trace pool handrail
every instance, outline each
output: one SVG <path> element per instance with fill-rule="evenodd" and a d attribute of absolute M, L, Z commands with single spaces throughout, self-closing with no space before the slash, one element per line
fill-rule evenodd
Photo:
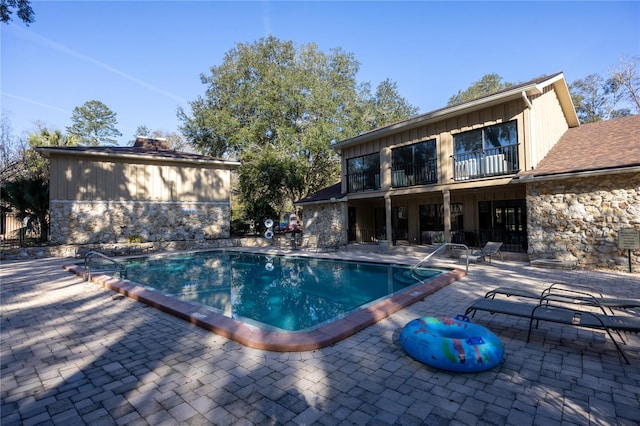
<path fill-rule="evenodd" d="M 117 267 L 112 270 L 101 270 L 101 272 L 110 272 L 114 271 L 119 272 L 121 277 L 127 279 L 127 270 L 126 264 L 120 261 L 107 256 L 102 253 L 95 251 L 89 251 L 85 256 L 84 262 L 85 278 L 88 282 L 91 278 L 91 263 L 95 256 L 109 261 L 113 263 Z"/>
<path fill-rule="evenodd" d="M 469 248 L 467 245 L 458 243 L 444 243 L 430 253 L 421 260 L 411 267 L 411 271 L 417 268 L 422 264 L 429 260 L 433 256 L 447 247 L 453 247 L 464 248 L 466 251 L 466 272 L 468 272 L 469 264 Z"/>

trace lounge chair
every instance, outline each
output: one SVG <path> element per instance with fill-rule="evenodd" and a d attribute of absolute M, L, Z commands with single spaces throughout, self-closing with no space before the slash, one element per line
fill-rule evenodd
<path fill-rule="evenodd" d="M 611 314 L 615 314 L 612 308 L 623 309 L 631 309 L 640 307 L 640 299 L 609 297 L 604 297 L 601 292 L 593 288 L 587 286 L 555 282 L 540 292 L 527 289 L 512 287 L 499 287 L 489 291 L 485 294 L 485 298 L 494 298 L 498 295 L 503 295 L 507 297 L 515 296 L 522 298 L 541 300 L 542 299 L 568 303 L 578 304 L 608 308 Z"/>
<path fill-rule="evenodd" d="M 468 257 L 469 262 L 473 262 L 476 263 L 481 260 L 485 260 L 488 256 L 490 264 L 493 256 L 499 255 L 502 261 L 502 254 L 500 250 L 503 244 L 502 242 L 494 242 L 488 241 L 485 245 L 480 251 L 475 251 L 468 255 L 463 255 L 459 258 L 462 260 L 467 260 Z"/>
<path fill-rule="evenodd" d="M 497 313 L 525 318 L 529 318 L 529 326 L 527 342 L 529 342 L 534 320 L 538 326 L 539 320 L 580 327 L 605 330 L 613 342 L 624 361 L 629 365 L 630 362 L 613 336 L 611 331 L 616 332 L 624 344 L 624 340 L 619 332 L 640 332 L 640 317 L 613 315 L 608 315 L 580 310 L 574 307 L 554 305 L 552 300 L 541 299 L 541 303 L 532 303 L 517 301 L 488 298 L 480 298 L 472 303 L 467 309 L 465 315 L 472 313 L 474 317 L 477 311 L 485 311 L 493 314 Z"/>

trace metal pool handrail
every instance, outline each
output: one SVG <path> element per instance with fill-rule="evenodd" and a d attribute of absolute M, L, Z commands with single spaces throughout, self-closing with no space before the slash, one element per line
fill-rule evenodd
<path fill-rule="evenodd" d="M 91 278 L 91 267 L 94 257 L 98 257 L 109 261 L 113 263 L 115 267 L 112 271 L 111 269 L 105 270 L 100 270 L 103 272 L 108 272 L 115 271 L 119 272 L 122 278 L 127 278 L 127 273 L 126 264 L 118 260 L 109 257 L 99 252 L 94 251 L 90 251 L 85 255 L 84 264 L 85 274 L 85 278 L 88 282 Z"/>
<path fill-rule="evenodd" d="M 430 253 L 421 260 L 411 267 L 411 273 L 422 264 L 429 260 L 433 256 L 447 247 L 455 247 L 464 248 L 466 251 L 466 270 L 468 273 L 469 259 L 469 247 L 463 244 L 455 243 L 444 243 L 434 251 Z"/>

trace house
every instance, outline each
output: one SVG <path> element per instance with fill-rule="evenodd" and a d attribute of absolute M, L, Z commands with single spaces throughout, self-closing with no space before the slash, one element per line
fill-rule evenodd
<path fill-rule="evenodd" d="M 198 240 L 228 238 L 230 233 L 230 173 L 240 165 L 236 162 L 171 150 L 163 139 L 139 138 L 132 147 L 41 147 L 36 150 L 50 159 L 50 203 L 51 241 L 55 244 L 89 244 L 123 242 L 134 239 L 148 241 Z"/>
<path fill-rule="evenodd" d="M 334 148 L 341 156 L 341 182 L 295 203 L 301 208 L 304 230 L 341 244 L 385 241 L 389 244 L 429 244 L 440 240 L 478 247 L 489 241 L 503 241 L 503 251 L 527 253 L 530 259 L 560 259 L 574 261 L 585 267 L 622 267 L 623 254 L 615 242 L 617 231 L 625 226 L 640 229 L 640 133 L 638 116 L 580 126 L 564 76 L 559 73 L 539 78 L 478 99 L 450 106 L 382 127 L 335 144 Z"/>

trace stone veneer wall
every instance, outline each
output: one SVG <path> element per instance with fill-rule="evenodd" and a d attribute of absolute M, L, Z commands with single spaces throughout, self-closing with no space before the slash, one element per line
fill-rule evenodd
<path fill-rule="evenodd" d="M 168 202 L 127 202 L 111 201 L 97 202 L 52 200 L 50 204 L 51 238 L 52 244 L 84 244 L 126 242 L 129 237 L 139 236 L 145 241 L 173 241 L 230 238 L 230 207 L 228 203 L 190 203 Z"/>
<path fill-rule="evenodd" d="M 302 211 L 303 229 L 304 235 L 318 236 L 318 247 L 325 247 L 346 246 L 347 242 L 346 203 L 333 203 L 309 205 L 305 205 Z"/>
<path fill-rule="evenodd" d="M 618 230 L 625 228 L 634 228 L 640 230 L 640 173 L 630 174 L 606 175 L 591 177 L 544 181 L 527 184 L 527 221 L 529 244 L 528 252 L 531 260 L 542 259 L 556 259 L 566 261 L 577 261 L 579 266 L 590 269 L 597 268 L 628 270 L 628 259 L 627 250 L 618 249 Z M 634 250 L 632 254 L 632 270 L 637 273 L 640 263 L 640 250 Z"/>

